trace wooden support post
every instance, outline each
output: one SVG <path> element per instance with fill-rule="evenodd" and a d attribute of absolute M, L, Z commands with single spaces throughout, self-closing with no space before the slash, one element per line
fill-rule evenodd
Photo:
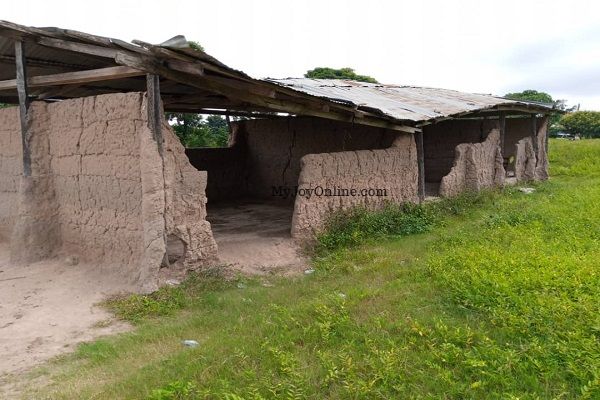
<path fill-rule="evenodd" d="M 423 132 L 416 132 L 414 134 L 417 150 L 418 172 L 418 193 L 419 201 L 423 202 L 425 198 L 425 180 L 424 157 Z"/>
<path fill-rule="evenodd" d="M 506 120 L 506 113 L 502 111 L 499 114 L 499 120 L 500 142 L 500 147 L 502 156 L 504 157 L 505 149 L 505 142 Z"/>
<path fill-rule="evenodd" d="M 547 156 L 548 154 L 548 148 L 549 138 L 548 127 L 549 129 L 548 117 L 545 113 L 543 116 L 543 117 L 545 121 L 546 131 L 544 132 L 545 136 L 544 140 L 545 152 Z"/>
<path fill-rule="evenodd" d="M 148 125 L 153 135 L 153 139 L 157 142 L 158 149 L 162 158 L 163 155 L 163 137 L 161 129 L 162 116 L 161 103 L 159 79 L 159 76 L 155 74 L 147 74 L 147 97 Z"/>
<path fill-rule="evenodd" d="M 29 144 L 29 110 L 30 102 L 28 96 L 27 79 L 26 62 L 24 50 L 24 45 L 22 41 L 15 41 L 15 48 L 16 74 L 16 83 L 19 100 L 19 109 L 20 115 L 21 133 L 23 160 L 23 175 L 27 177 L 31 176 L 31 156 Z"/>
<path fill-rule="evenodd" d="M 537 159 L 538 156 L 538 146 L 537 125 L 537 118 L 536 114 L 531 114 L 531 125 L 532 129 L 531 134 L 532 143 L 534 151 Z"/>
<path fill-rule="evenodd" d="M 164 146 L 164 141 L 161 127 L 163 119 L 163 112 L 161 104 L 160 85 L 160 76 L 156 74 L 147 74 L 147 102 L 148 126 L 157 145 L 158 151 L 162 165 L 163 193 L 164 198 L 163 221 L 163 239 L 165 247 L 165 251 L 162 262 L 163 266 L 169 267 L 167 229 L 167 222 L 166 218 L 167 208 L 167 197 L 165 183 Z"/>

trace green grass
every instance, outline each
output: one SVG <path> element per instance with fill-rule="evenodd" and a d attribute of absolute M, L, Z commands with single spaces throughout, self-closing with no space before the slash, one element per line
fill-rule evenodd
<path fill-rule="evenodd" d="M 193 277 L 180 288 L 164 289 L 155 295 L 112 300 L 108 306 L 122 317 L 135 322 L 135 331 L 80 346 L 75 354 L 62 357 L 35 373 L 48 378 L 48 386 L 29 389 L 24 398 L 79 399 L 302 399 L 306 398 L 361 399 L 413 398 L 418 399 L 547 399 L 600 399 L 600 141 L 550 141 L 552 180 L 535 186 L 534 194 L 524 194 L 515 189 L 472 195 L 422 208 L 390 209 L 386 217 L 361 212 L 345 224 L 338 221 L 334 231 L 320 238 L 321 249 L 314 261 L 316 272 L 308 276 L 289 278 L 246 279 L 243 285 L 204 276 Z M 201 343 L 197 348 L 185 348 L 179 341 L 193 338 Z M 410 228 L 397 230 L 388 221 L 408 221 Z"/>

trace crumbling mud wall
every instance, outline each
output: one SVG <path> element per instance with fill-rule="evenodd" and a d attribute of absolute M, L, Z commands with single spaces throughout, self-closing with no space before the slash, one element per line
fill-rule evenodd
<path fill-rule="evenodd" d="M 339 152 L 370 149 L 383 149 L 390 146 L 399 133 L 396 131 L 311 117 L 291 117 L 287 118 L 242 121 L 237 123 L 245 141 L 247 150 L 248 195 L 261 198 L 273 198 L 273 187 L 296 188 L 300 174 L 302 157 L 308 154 Z M 287 201 L 294 201 L 289 196 Z"/>
<path fill-rule="evenodd" d="M 165 235 L 167 239 L 167 256 L 172 257 L 172 261 L 180 261 L 186 270 L 194 269 L 216 260 L 217 246 L 212 234 L 210 223 L 206 219 L 206 208 L 207 198 L 206 194 L 207 180 L 207 171 L 199 171 L 190 164 L 183 146 L 166 121 L 163 121 L 162 130 L 165 141 L 164 165 L 165 197 L 166 201 L 165 214 Z M 175 244 L 174 248 L 175 252 L 171 252 L 170 244 Z M 178 248 L 182 250 L 182 254 L 177 254 Z"/>
<path fill-rule="evenodd" d="M 357 206 L 363 206 L 369 209 L 378 209 L 388 202 L 398 203 L 418 201 L 418 172 L 416 147 L 413 135 L 400 134 L 390 148 L 377 150 L 364 150 L 317 154 L 309 154 L 302 157 L 298 193 L 295 200 L 291 234 L 297 240 L 309 239 L 322 228 L 328 216 L 335 210 L 351 208 Z"/>
<path fill-rule="evenodd" d="M 0 108 L 0 241 L 8 241 L 10 237 L 14 224 L 16 215 L 16 209 L 18 202 L 18 192 L 22 170 L 22 151 L 18 107 Z"/>
<path fill-rule="evenodd" d="M 52 171 L 52 158 L 50 154 L 50 141 L 48 128 L 51 123 L 49 115 L 46 111 L 46 103 L 35 103 L 31 105 L 30 116 L 26 122 L 29 139 L 28 141 L 31 152 L 30 164 L 31 174 L 27 176 L 20 176 L 17 194 L 17 204 L 14 223 L 10 238 L 10 246 L 11 258 L 12 262 L 25 263 L 39 260 L 54 254 L 55 250 L 61 246 L 60 223 L 59 216 L 60 210 L 57 200 L 55 177 Z M 22 157 L 19 162 L 23 163 Z"/>
<path fill-rule="evenodd" d="M 506 118 L 506 125 L 504 152 L 503 151 L 504 158 L 514 160 L 509 166 L 509 170 L 514 170 L 515 176 L 518 181 L 544 180 L 548 179 L 548 162 L 546 145 L 547 141 L 548 117 L 541 117 L 536 119 L 536 147 L 532 138 L 532 122 L 531 118 Z"/>
<path fill-rule="evenodd" d="M 440 188 L 440 195 L 444 197 L 454 196 L 464 191 L 478 191 L 484 188 L 496 186 L 503 186 L 505 178 L 505 170 L 503 164 L 503 159 L 500 148 L 500 133 L 498 129 L 492 129 L 489 133 L 484 141 L 480 143 L 463 143 L 456 146 L 456 154 L 454 163 L 450 173 L 442 178 Z"/>
<path fill-rule="evenodd" d="M 515 175 L 517 182 L 527 181 L 531 181 L 535 180 L 536 158 L 531 137 L 527 137 L 517 141 L 516 150 L 514 157 L 515 161 L 514 162 Z"/>
<path fill-rule="evenodd" d="M 34 102 L 30 108 L 32 174 L 31 178 L 21 178 L 18 210 L 11 210 L 14 220 L 11 238 L 11 255 L 15 261 L 28 262 L 51 256 L 75 256 L 86 262 L 115 266 L 117 271 L 151 288 L 156 282 L 161 265 L 168 264 L 167 239 L 174 239 L 181 243 L 180 265 L 188 269 L 215 257 L 216 247 L 209 225 L 205 220 L 205 201 L 206 173 L 198 171 L 189 164 L 183 148 L 167 123 L 163 121 L 164 152 L 162 157 L 148 125 L 145 95 L 141 93 L 103 95 L 54 103 Z M 27 243 L 44 236 L 48 245 L 36 257 L 26 256 L 30 249 Z M 42 235 L 35 235 L 35 228 L 48 230 Z M 7 174 L 2 167 L 2 177 Z"/>
<path fill-rule="evenodd" d="M 478 143 L 483 141 L 491 129 L 498 128 L 498 120 L 483 119 L 481 120 L 455 120 L 443 121 L 435 124 L 424 126 L 423 131 L 424 161 L 425 171 L 425 178 L 427 182 L 440 182 L 444 176 L 448 174 L 453 166 L 455 158 L 455 149 L 459 144 L 466 143 Z"/>

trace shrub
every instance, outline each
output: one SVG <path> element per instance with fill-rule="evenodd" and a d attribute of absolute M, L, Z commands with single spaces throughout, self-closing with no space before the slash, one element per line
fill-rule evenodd
<path fill-rule="evenodd" d="M 151 395 L 148 398 L 148 400 L 190 400 L 199 399 L 199 393 L 196 385 L 192 382 L 175 381 L 169 384 L 162 388 L 153 390 Z"/>
<path fill-rule="evenodd" d="M 375 211 L 371 211 L 361 207 L 335 212 L 328 219 L 325 230 L 317 236 L 317 250 L 334 250 L 341 247 L 357 245 L 369 238 L 375 238 L 385 236 L 402 236 L 427 232 L 435 223 L 435 215 L 429 207 L 407 203 L 399 205 L 389 203 L 382 209 Z"/>

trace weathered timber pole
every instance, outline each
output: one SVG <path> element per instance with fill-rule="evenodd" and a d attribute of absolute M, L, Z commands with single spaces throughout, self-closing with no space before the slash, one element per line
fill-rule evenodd
<path fill-rule="evenodd" d="M 28 96 L 27 79 L 26 62 L 24 50 L 25 50 L 24 45 L 22 41 L 15 41 L 15 48 L 16 74 L 17 89 L 19 101 L 19 107 L 21 130 L 21 134 L 23 158 L 23 175 L 27 177 L 31 176 L 31 155 L 29 141 L 29 129 L 30 121 L 29 110 L 30 102 Z"/>
<path fill-rule="evenodd" d="M 19 100 L 19 110 L 21 129 L 23 173 L 20 179 L 18 191 L 18 208 L 10 239 L 10 258 L 12 263 L 25 264 L 41 260 L 53 255 L 60 246 L 61 240 L 60 231 L 57 219 L 58 210 L 54 193 L 53 181 L 49 179 L 50 159 L 43 151 L 43 146 L 33 146 L 33 135 L 44 135 L 43 131 L 34 133 L 32 127 L 33 111 L 28 93 L 27 66 L 24 43 L 18 39 L 15 44 L 16 87 Z M 35 167 L 32 172 L 32 159 L 35 159 Z"/>
<path fill-rule="evenodd" d="M 161 264 L 169 268 L 167 230 L 167 203 L 166 184 L 165 171 L 164 148 L 164 139 L 161 126 L 164 118 L 161 101 L 160 86 L 160 76 L 156 74 L 146 74 L 147 88 L 147 108 L 148 126 L 151 132 L 153 139 L 156 143 L 160 160 L 162 172 L 162 176 L 163 208 L 162 225 L 159 229 L 162 233 L 162 237 L 164 245 L 164 251 Z"/>
<path fill-rule="evenodd" d="M 549 133 L 548 130 L 549 128 L 548 115 L 546 114 L 543 115 L 545 121 L 546 131 L 543 133 L 545 134 L 544 141 L 545 151 L 547 155 L 548 153 Z"/>
<path fill-rule="evenodd" d="M 538 145 L 537 124 L 537 118 L 536 114 L 531 114 L 531 136 L 534 153 L 536 156 L 536 161 L 539 157 L 538 152 Z M 536 163 L 537 165 L 537 160 Z"/>
<path fill-rule="evenodd" d="M 505 150 L 504 145 L 505 147 L 505 143 L 506 121 L 506 113 L 502 111 L 499 114 L 499 120 L 500 142 L 500 146 L 502 157 L 504 157 Z"/>
<path fill-rule="evenodd" d="M 161 125 L 163 117 L 161 107 L 161 99 L 160 92 L 159 75 L 153 74 L 147 74 L 147 101 L 148 125 L 152 133 L 154 139 L 157 143 L 160 155 L 163 156 L 163 137 L 161 129 Z"/>
<path fill-rule="evenodd" d="M 424 158 L 424 152 L 423 135 L 423 131 L 419 132 L 415 132 L 414 134 L 417 150 L 418 172 L 418 197 L 420 202 L 423 202 L 425 198 L 425 181 Z"/>

